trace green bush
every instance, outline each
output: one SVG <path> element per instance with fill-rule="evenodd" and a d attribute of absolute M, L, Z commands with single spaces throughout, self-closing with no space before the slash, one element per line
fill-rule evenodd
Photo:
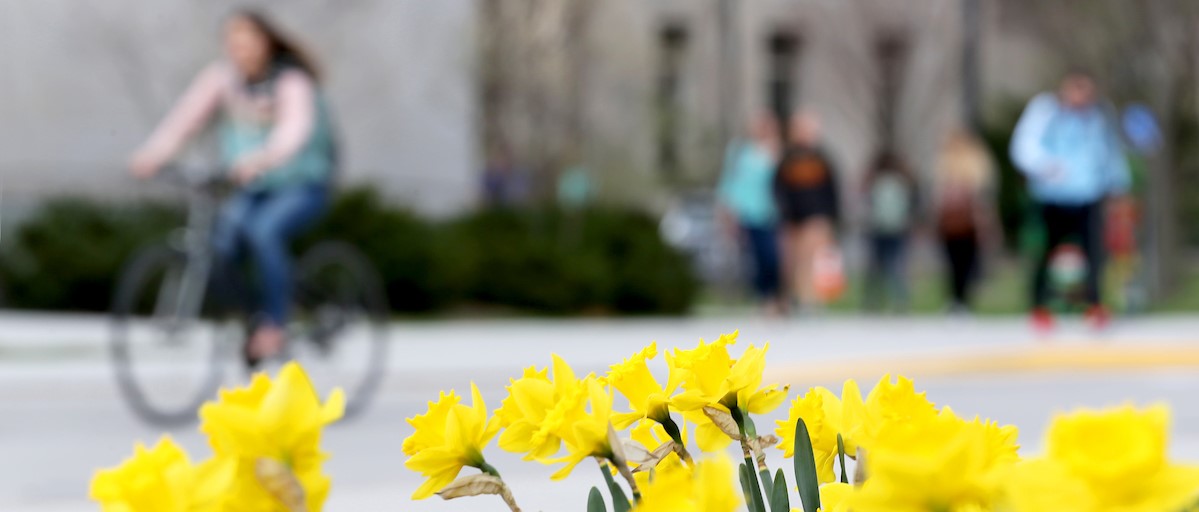
<path fill-rule="evenodd" d="M 16 229 L 12 238 L 6 239 L 0 251 L 0 282 L 5 287 L 2 295 L 9 306 L 33 309 L 66 309 L 90 311 L 101 311 L 107 309 L 117 274 L 123 263 L 137 248 L 149 241 L 164 238 L 171 228 L 180 225 L 182 217 L 178 210 L 162 203 L 141 203 L 126 205 L 116 205 L 85 199 L 67 197 L 49 201 Z"/>
<path fill-rule="evenodd" d="M 372 261 L 384 282 L 391 307 L 396 311 L 427 312 L 446 307 L 452 297 L 446 294 L 438 272 L 438 258 L 436 251 L 435 233 L 429 224 L 410 212 L 387 207 L 377 195 L 365 189 L 352 189 L 340 195 L 334 202 L 325 218 L 298 243 L 300 250 L 319 240 L 336 239 L 351 243 Z"/>
<path fill-rule="evenodd" d="M 497 210 L 475 213 L 453 222 L 448 226 L 443 254 L 451 280 L 466 285 L 460 292 L 470 302 L 507 305 L 518 308 L 556 314 L 584 312 L 634 314 L 680 314 L 689 308 L 699 290 L 686 259 L 661 241 L 655 224 L 649 217 L 633 212 L 598 209 L 576 212 L 552 210 L 518 211 Z"/>
<path fill-rule="evenodd" d="M 1040 229 L 1036 224 L 1030 225 L 1030 218 L 1031 202 L 1024 177 L 1012 162 L 1009 149 L 1014 128 L 1025 105 L 1020 99 L 1008 98 L 1001 101 L 1001 107 L 988 125 L 983 130 L 981 136 L 989 148 L 996 164 L 999 218 L 1004 231 L 1004 237 L 1010 250 L 1030 250 L 1029 245 L 1033 243 L 1029 238 L 1037 239 L 1038 235 L 1029 228 Z"/>
<path fill-rule="evenodd" d="M 684 314 L 699 292 L 686 258 L 660 241 L 655 221 L 640 213 L 602 208 L 570 213 L 548 208 L 523 211 L 491 210 L 470 213 L 448 221 L 432 222 L 391 206 L 369 190 L 357 189 L 340 194 L 323 221 L 297 243 L 297 251 L 323 239 L 340 239 L 356 245 L 379 268 L 393 311 L 426 313 L 480 307 L 550 315 L 591 314 Z M 121 206 L 69 198 L 50 201 L 22 225 L 1 252 L 0 278 L 8 306 L 17 308 L 102 311 L 106 308 L 118 270 L 136 248 L 159 240 L 183 219 L 178 211 L 156 203 Z"/>

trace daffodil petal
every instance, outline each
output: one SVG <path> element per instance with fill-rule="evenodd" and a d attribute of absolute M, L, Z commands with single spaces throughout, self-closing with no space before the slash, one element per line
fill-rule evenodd
<path fill-rule="evenodd" d="M 696 442 L 700 449 L 705 452 L 718 452 L 724 450 L 733 440 L 722 432 L 719 427 L 710 421 L 699 424 L 696 430 Z"/>
<path fill-rule="evenodd" d="M 577 465 L 587 458 L 587 455 L 581 454 L 576 454 L 566 458 L 567 465 L 557 471 L 551 476 L 551 480 L 557 481 L 564 479 L 571 474 Z"/>
<path fill-rule="evenodd" d="M 335 388 L 328 396 L 320 411 L 319 420 L 321 425 L 327 425 L 335 422 L 339 420 L 344 416 L 346 399 L 344 391 L 340 388 Z"/>

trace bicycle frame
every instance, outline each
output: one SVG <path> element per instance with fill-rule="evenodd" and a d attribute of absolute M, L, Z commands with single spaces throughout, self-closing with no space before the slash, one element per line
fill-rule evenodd
<path fill-rule="evenodd" d="M 214 190 L 217 186 L 215 182 L 191 182 L 181 177 L 187 189 L 187 221 L 185 226 L 173 232 L 167 243 L 185 255 L 185 264 L 182 270 L 165 277 L 155 306 L 156 314 L 171 318 L 176 322 L 199 317 L 212 274 L 214 257 L 212 245 L 212 233 L 216 222 L 218 197 Z M 183 176 L 181 172 L 175 175 Z"/>

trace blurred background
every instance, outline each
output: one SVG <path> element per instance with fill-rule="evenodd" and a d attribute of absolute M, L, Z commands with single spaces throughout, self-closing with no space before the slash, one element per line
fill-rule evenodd
<path fill-rule="evenodd" d="M 1062 2 L 919 1 L 898 6 L 889 2 L 759 1 L 652 2 L 512 1 L 360 2 L 345 5 L 301 0 L 268 9 L 316 54 L 325 69 L 344 156 L 341 198 L 329 228 L 351 217 L 356 228 L 341 235 L 365 245 L 384 273 L 397 312 L 444 312 L 479 305 L 552 313 L 677 313 L 728 309 L 748 297 L 735 241 L 718 235 L 716 190 L 729 146 L 744 135 L 745 118 L 765 109 L 784 115 L 804 107 L 822 117 L 828 152 L 839 168 L 849 275 L 859 276 L 866 265 L 865 205 L 858 186 L 878 149 L 887 146 L 903 156 L 920 185 L 932 189 L 941 144 L 954 129 L 971 128 L 984 138 L 997 165 L 996 205 L 1008 248 L 980 297 L 982 312 L 1018 313 L 1025 304 L 1014 261 L 1035 246 L 1035 224 L 1022 178 L 1009 162 L 1007 145 L 1020 110 L 1036 92 L 1053 89 L 1067 69 L 1088 68 L 1114 106 L 1146 105 L 1160 124 L 1161 146 L 1137 162 L 1140 215 L 1138 307 L 1174 309 L 1199 301 L 1189 250 L 1199 239 L 1188 219 L 1199 213 L 1195 192 L 1196 50 L 1189 2 L 1102 2 L 1085 9 Z M 131 250 L 174 224 L 163 215 L 139 210 L 164 205 L 163 187 L 132 186 L 124 163 L 202 67 L 220 56 L 220 23 L 235 6 L 225 2 L 25 2 L 5 1 L 0 166 L 3 170 L 2 304 L 13 309 L 103 310 L 115 271 Z M 915 278 L 912 310 L 934 313 L 943 305 L 934 236 L 924 236 L 910 262 Z M 484 283 L 473 269 L 504 264 L 513 283 Z M 683 273 L 671 251 L 654 247 L 654 232 L 691 260 L 693 272 Z M 188 162 L 216 163 L 211 144 L 192 144 Z M 504 249 L 481 257 L 458 240 Z M 570 240 L 571 222 L 593 227 Z M 859 306 L 853 285 L 841 306 Z M 615 243 L 629 251 L 605 251 Z"/>
<path fill-rule="evenodd" d="M 0 484 L 0 504 L 22 509 L 77 510 L 90 469 L 118 462 L 129 438 L 154 432 L 123 412 L 116 390 L 107 390 L 106 318 L 120 270 L 137 249 L 168 236 L 185 218 L 179 189 L 130 177 L 127 161 L 205 65 L 222 57 L 222 23 L 236 7 L 257 6 L 312 51 L 324 70 L 341 156 L 337 192 L 320 224 L 296 240 L 296 251 L 332 237 L 350 242 L 377 268 L 391 309 L 392 370 L 375 411 L 333 436 L 334 450 L 369 458 L 377 442 L 395 453 L 387 462 L 341 463 L 351 487 L 343 506 L 403 502 L 417 482 L 400 468 L 404 422 L 437 390 L 488 382 L 496 405 L 505 380 L 533 361 L 546 365 L 550 349 L 579 356 L 588 372 L 626 355 L 593 356 L 611 335 L 621 350 L 649 342 L 688 344 L 745 326 L 756 342 L 783 345 L 778 378 L 802 386 L 880 370 L 925 374 L 946 403 L 1026 425 L 1035 449 L 1041 418 L 1053 409 L 1178 397 L 1199 389 L 1193 340 L 1199 296 L 1199 4 L 1190 0 L 904 0 L 295 0 L 268 2 L 109 0 L 0 0 L 0 368 L 0 416 L 25 419 L 0 422 L 0 453 L 61 462 L 64 468 Z M 1097 87 L 1096 103 L 1119 140 L 1133 183 L 1102 229 L 1104 305 L 1119 318 L 1103 335 L 1070 327 L 1050 350 L 1026 326 L 1033 264 L 1047 249 L 1043 216 L 1008 148 L 1028 101 L 1082 69 Z M 836 179 L 830 261 L 812 266 L 814 298 L 797 288 L 786 227 L 765 221 L 775 260 L 761 258 L 741 209 L 746 192 L 735 181 L 738 151 L 759 137 L 763 115 L 776 134 L 776 159 L 789 155 L 805 125 L 791 120 L 800 111 L 818 127 L 820 151 Z M 970 301 L 955 300 L 940 194 L 954 134 L 965 134 L 985 168 L 981 253 L 970 275 L 981 279 Z M 901 168 L 909 184 L 895 258 L 879 242 L 875 170 Z M 1056 311 L 1083 311 L 1081 262 L 1068 250 L 1054 252 L 1050 264 Z M 203 135 L 179 159 L 193 168 L 218 167 L 215 136 Z M 1179 415 L 1179 434 L 1189 454 L 1199 456 L 1199 411 Z M 42 450 L 98 418 L 95 435 L 107 448 L 85 448 L 86 437 L 47 453 Z M 444 362 L 446 349 L 476 354 L 458 364 Z M 1044 389 L 1056 390 L 1034 404 L 1014 399 Z M 996 353 L 1012 356 L 990 366 L 954 362 L 986 360 Z M 774 278 L 762 275 L 763 262 L 776 261 Z M 761 197 L 776 198 L 767 176 Z M 1108 358 L 1084 358 L 1098 349 L 1111 351 Z M 825 362 L 825 373 L 802 375 Z"/>

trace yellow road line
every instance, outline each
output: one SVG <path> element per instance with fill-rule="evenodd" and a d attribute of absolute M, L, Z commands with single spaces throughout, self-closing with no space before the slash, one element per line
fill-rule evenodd
<path fill-rule="evenodd" d="M 787 365 L 768 367 L 766 382 L 778 382 L 796 386 L 834 382 L 849 378 L 875 379 L 885 374 L 901 374 L 911 378 L 945 377 L 990 374 L 1079 371 L 1177 369 L 1199 369 L 1199 346 L 1173 345 L 1101 345 L 1025 346 L 1002 350 L 982 351 L 966 351 L 950 354 L 853 359 Z"/>

